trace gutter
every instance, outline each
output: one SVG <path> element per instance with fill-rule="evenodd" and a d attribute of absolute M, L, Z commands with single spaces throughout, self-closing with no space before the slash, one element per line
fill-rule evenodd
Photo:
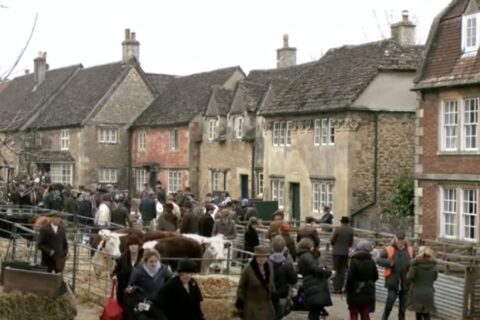
<path fill-rule="evenodd" d="M 253 140 L 253 142 L 251 144 L 252 148 L 251 171 L 251 178 L 252 176 L 251 185 L 251 198 L 253 199 L 257 198 L 255 196 L 255 157 L 256 151 L 255 140 Z"/>
<path fill-rule="evenodd" d="M 378 126 L 378 113 L 374 111 L 374 128 L 375 132 L 374 137 L 374 153 L 373 176 L 373 198 L 371 202 L 362 207 L 351 214 L 352 225 L 355 225 L 355 217 L 359 214 L 372 207 L 377 204 L 378 182 Z"/>
<path fill-rule="evenodd" d="M 130 197 L 132 197 L 133 191 L 132 178 L 133 158 L 132 150 L 133 136 L 133 129 L 134 128 L 130 127 L 127 130 L 128 140 L 129 142 L 127 148 L 128 157 L 127 174 L 127 188 L 129 192 Z"/>

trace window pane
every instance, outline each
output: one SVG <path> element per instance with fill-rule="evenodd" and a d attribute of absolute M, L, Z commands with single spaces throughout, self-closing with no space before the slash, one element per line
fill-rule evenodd
<path fill-rule="evenodd" d="M 279 122 L 274 122 L 273 129 L 273 144 L 274 146 L 278 146 L 279 142 L 279 126 L 280 126 Z"/>
<path fill-rule="evenodd" d="M 464 239 L 472 240 L 476 240 L 477 236 L 477 228 L 476 224 L 477 216 L 477 191 L 473 189 L 469 190 L 463 190 L 462 216 L 463 228 L 463 235 Z"/>
<path fill-rule="evenodd" d="M 457 101 L 454 100 L 450 101 L 444 101 L 444 116 L 443 114 L 444 122 L 444 131 L 443 129 L 444 134 L 443 143 L 444 149 L 449 150 L 453 150 L 457 149 L 457 136 L 458 114 Z"/>
<path fill-rule="evenodd" d="M 322 145 L 324 145 L 328 144 L 328 135 L 329 131 L 328 126 L 328 119 L 322 119 L 321 121 L 322 125 L 321 129 L 322 135 L 321 141 Z"/>
<path fill-rule="evenodd" d="M 464 118 L 464 127 L 463 125 L 464 130 L 463 137 L 464 145 L 465 149 L 469 150 L 473 150 L 477 149 L 477 138 L 478 130 L 477 132 L 478 122 L 478 99 L 465 99 L 464 102 L 464 110 L 463 114 Z"/>
<path fill-rule="evenodd" d="M 285 121 L 281 121 L 283 122 L 280 122 L 280 131 L 279 144 L 280 146 L 284 146 L 286 141 L 286 129 L 287 123 Z"/>
<path fill-rule="evenodd" d="M 334 144 L 335 142 L 335 127 L 333 123 L 333 119 L 329 119 L 329 142 L 330 144 Z"/>
<path fill-rule="evenodd" d="M 456 205 L 456 189 L 447 189 L 443 189 L 442 217 L 443 221 L 443 235 L 449 237 L 456 237 L 456 214 L 457 210 Z"/>
<path fill-rule="evenodd" d="M 321 126 L 320 119 L 315 119 L 314 124 L 314 143 L 315 145 L 319 145 L 320 144 L 321 134 Z"/>

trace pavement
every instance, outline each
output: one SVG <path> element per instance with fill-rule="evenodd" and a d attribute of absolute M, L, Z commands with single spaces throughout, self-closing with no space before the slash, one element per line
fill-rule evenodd
<path fill-rule="evenodd" d="M 331 320 L 349 320 L 349 316 L 347 304 L 345 299 L 341 296 L 332 294 L 333 306 L 327 309 L 330 315 L 324 319 Z M 384 309 L 384 303 L 378 302 L 376 304 L 376 312 L 369 315 L 371 320 L 380 320 Z M 293 312 L 284 320 L 307 320 L 307 312 Z M 398 309 L 395 307 L 392 312 L 389 319 L 394 320 L 398 319 Z M 415 320 L 415 313 L 408 310 L 407 309 L 406 320 Z M 434 319 L 438 320 L 438 318 L 431 317 Z"/>

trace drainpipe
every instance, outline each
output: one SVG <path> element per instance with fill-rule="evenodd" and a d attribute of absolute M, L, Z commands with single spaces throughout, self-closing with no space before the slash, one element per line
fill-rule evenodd
<path fill-rule="evenodd" d="M 254 139 L 252 143 L 251 141 L 252 151 L 252 157 L 251 162 L 252 160 L 251 169 L 251 178 L 252 176 L 251 185 L 251 198 L 254 199 L 255 199 L 255 156 L 256 150 L 255 141 Z"/>
<path fill-rule="evenodd" d="M 128 141 L 129 141 L 127 149 L 128 155 L 127 179 L 127 189 L 128 187 L 130 197 L 132 197 L 133 193 L 132 178 L 132 170 L 133 156 L 132 152 L 133 148 L 133 131 L 131 127 L 127 130 L 128 137 Z"/>
<path fill-rule="evenodd" d="M 378 185 L 378 113 L 374 112 L 374 153 L 373 176 L 374 187 L 373 194 L 373 198 L 371 202 L 362 207 L 351 214 L 352 225 L 355 225 L 355 217 L 359 214 L 372 207 L 376 204 L 377 200 Z"/>

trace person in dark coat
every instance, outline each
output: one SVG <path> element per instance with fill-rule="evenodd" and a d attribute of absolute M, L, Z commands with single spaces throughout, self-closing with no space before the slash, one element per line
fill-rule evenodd
<path fill-rule="evenodd" d="M 139 210 L 141 214 L 142 222 L 144 228 L 148 228 L 149 227 L 152 220 L 156 218 L 157 214 L 156 209 L 156 204 L 155 200 L 156 194 L 152 191 L 150 191 L 147 197 L 143 198 L 140 203 Z"/>
<path fill-rule="evenodd" d="M 116 297 L 118 302 L 123 309 L 125 307 L 123 301 L 124 296 L 124 292 L 128 285 L 129 280 L 133 269 L 141 262 L 143 255 L 143 249 L 141 248 L 142 242 L 138 236 L 134 235 L 129 235 L 126 245 L 127 250 L 124 251 L 120 257 L 116 260 L 116 264 L 114 269 L 111 275 L 113 281 L 117 281 Z"/>
<path fill-rule="evenodd" d="M 410 262 L 414 255 L 413 248 L 409 246 L 405 239 L 406 237 L 405 232 L 399 231 L 392 240 L 391 244 L 380 253 L 380 257 L 377 261 L 377 265 L 384 267 L 385 288 L 387 288 L 388 293 L 382 320 L 387 320 L 392 310 L 397 297 L 399 298 L 399 312 L 398 316 L 399 320 L 405 320 L 406 304 L 406 300 L 409 287 L 409 284 L 406 278 L 407 273 L 410 267 Z"/>
<path fill-rule="evenodd" d="M 313 241 L 314 245 L 314 254 L 315 258 L 319 258 L 319 249 L 320 241 L 317 230 L 316 229 L 314 224 L 316 220 L 312 217 L 306 217 L 306 224 L 298 229 L 297 234 L 297 243 L 298 243 L 304 238 L 309 238 Z"/>
<path fill-rule="evenodd" d="M 201 307 L 201 303 L 203 299 L 200 288 L 197 282 L 192 278 L 192 274 L 196 271 L 196 267 L 193 262 L 186 260 L 181 260 L 177 269 L 178 275 L 169 280 L 162 291 L 162 302 L 168 320 L 186 319 L 191 320 L 205 320 Z"/>
<path fill-rule="evenodd" d="M 174 214 L 173 209 L 174 211 L 174 207 L 172 203 L 167 203 L 165 206 L 165 211 L 160 217 L 158 220 L 157 230 L 163 231 L 176 232 L 179 230 L 179 221 L 178 217 Z"/>
<path fill-rule="evenodd" d="M 81 193 L 77 199 L 78 212 L 79 220 L 80 223 L 88 225 L 93 225 L 94 217 L 92 210 L 91 196 L 87 193 Z"/>
<path fill-rule="evenodd" d="M 63 194 L 64 200 L 64 211 L 68 213 L 74 214 L 78 213 L 78 204 L 76 200 L 75 200 L 73 196 L 72 191 L 68 190 L 65 190 Z"/>
<path fill-rule="evenodd" d="M 276 293 L 278 296 L 278 302 L 274 303 L 276 318 L 279 320 L 286 316 L 288 312 L 288 302 L 291 301 L 291 287 L 297 283 L 298 277 L 292 260 L 285 243 L 284 239 L 280 234 L 272 239 L 272 245 L 273 253 L 269 256 L 268 261 L 272 264 L 274 273 L 274 282 Z"/>
<path fill-rule="evenodd" d="M 172 275 L 167 266 L 160 263 L 160 255 L 155 249 L 145 250 L 143 257 L 142 263 L 134 268 L 130 277 L 126 291 L 127 295 L 126 299 L 128 298 L 128 294 L 132 293 L 136 287 L 139 287 L 143 293 L 143 299 L 137 302 L 135 308 L 139 320 L 162 320 L 166 319 L 164 311 L 162 307 L 160 295 L 162 288 L 172 276 Z"/>
<path fill-rule="evenodd" d="M 206 211 L 200 218 L 198 222 L 198 229 L 199 235 L 206 237 L 211 237 L 213 229 L 214 223 L 215 222 L 212 216 L 213 214 L 214 208 L 211 204 L 207 204 L 205 207 Z"/>
<path fill-rule="evenodd" d="M 419 253 L 417 257 L 411 261 L 411 266 L 409 271 L 407 274 L 407 280 L 410 281 L 410 288 L 408 294 L 408 304 L 411 310 L 415 311 L 417 320 L 430 320 L 431 318 L 430 314 L 434 309 L 434 283 L 438 277 L 438 272 L 436 268 L 436 263 L 432 251 L 429 247 L 423 246 L 419 248 Z"/>
<path fill-rule="evenodd" d="M 349 217 L 343 216 L 340 221 L 341 222 L 341 226 L 335 228 L 330 240 L 332 247 L 333 264 L 333 268 L 336 272 L 336 276 L 333 281 L 334 287 L 334 293 L 341 294 L 345 281 L 345 274 L 347 267 L 349 252 L 350 247 L 353 245 L 354 235 L 353 228 L 349 224 Z"/>
<path fill-rule="evenodd" d="M 129 225 L 127 226 L 132 227 L 132 224 L 130 220 L 130 215 L 128 210 L 124 204 L 124 196 L 120 194 L 120 195 L 116 196 L 116 200 L 113 205 L 114 207 L 111 212 L 111 223 L 124 226 Z"/>
<path fill-rule="evenodd" d="M 46 266 L 48 272 L 60 273 L 63 272 L 68 253 L 68 244 L 64 227 L 61 224 L 61 219 L 59 215 L 53 212 L 50 216 L 50 223 L 40 227 L 38 239 L 38 248 L 41 252 L 41 265 Z"/>
<path fill-rule="evenodd" d="M 323 224 L 330 224 L 330 226 L 333 222 L 333 214 L 332 214 L 329 206 L 324 206 L 323 208 L 323 212 L 324 212 L 318 223 Z"/>
<path fill-rule="evenodd" d="M 258 226 L 258 222 L 257 218 L 253 217 L 251 217 L 248 222 L 246 228 L 246 230 L 244 236 L 244 250 L 249 252 L 253 252 L 254 248 L 255 247 L 259 245 L 259 238 L 257 230 L 256 230 Z"/>
<path fill-rule="evenodd" d="M 198 232 L 198 228 L 199 218 L 200 218 L 192 208 L 192 206 L 191 202 L 186 202 L 185 205 L 185 209 L 180 230 L 181 234 L 197 234 Z"/>
<path fill-rule="evenodd" d="M 361 320 L 369 320 L 369 314 L 375 310 L 375 303 L 376 299 L 375 294 L 376 288 L 375 283 L 378 279 L 378 272 L 375 261 L 372 258 L 370 253 L 372 249 L 371 245 L 368 241 L 362 240 L 356 245 L 355 252 L 351 255 L 345 288 L 347 303 L 350 313 L 350 320 L 358 320 L 359 315 Z"/>
<path fill-rule="evenodd" d="M 303 277 L 303 286 L 305 298 L 305 304 L 308 311 L 308 320 L 319 320 L 321 316 L 326 316 L 329 314 L 324 308 L 332 305 L 332 302 L 328 285 L 328 279 L 336 272 L 327 270 L 326 267 L 320 265 L 319 260 L 315 258 L 313 251 L 314 249 L 314 242 L 309 238 L 303 238 L 298 245 L 298 257 L 297 264 L 299 272 Z"/>
<path fill-rule="evenodd" d="M 265 245 L 259 245 L 254 248 L 254 257 L 246 267 L 242 271 L 237 291 L 237 297 L 235 305 L 244 320 L 275 320 L 275 313 L 273 304 L 278 302 L 278 297 L 275 292 L 274 282 L 273 267 L 268 261 L 268 256 L 270 252 L 270 247 Z"/>
<path fill-rule="evenodd" d="M 280 230 L 280 234 L 283 238 L 284 239 L 287 250 L 293 261 L 296 261 L 297 254 L 295 244 L 293 239 L 290 235 L 290 225 L 286 222 L 285 222 L 281 225 Z"/>

